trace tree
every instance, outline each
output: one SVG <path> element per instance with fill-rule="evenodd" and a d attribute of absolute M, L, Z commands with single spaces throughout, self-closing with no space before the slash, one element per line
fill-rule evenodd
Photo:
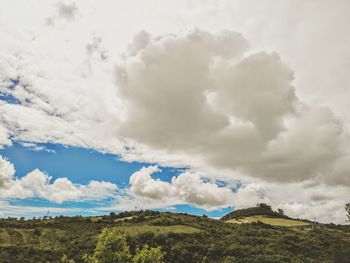
<path fill-rule="evenodd" d="M 133 262 L 136 263 L 161 263 L 165 262 L 163 260 L 164 255 L 160 248 L 161 247 L 153 247 L 155 248 L 150 247 L 147 245 L 146 245 L 141 249 L 139 249 L 133 259 Z"/>
<path fill-rule="evenodd" d="M 267 203 L 259 203 L 258 202 L 257 207 L 264 208 L 264 209 L 271 210 L 271 206 L 266 204 Z"/>
<path fill-rule="evenodd" d="M 85 258 L 86 262 L 101 263 L 124 263 L 131 262 L 131 255 L 126 240 L 125 235 L 119 232 L 117 228 L 107 228 L 103 229 L 97 240 L 97 244 L 95 249 L 93 255 Z"/>
<path fill-rule="evenodd" d="M 61 257 L 60 262 L 61 263 L 74 263 L 76 262 L 72 259 L 68 259 L 68 258 L 65 254 Z"/>
<path fill-rule="evenodd" d="M 277 209 L 278 214 L 279 214 L 283 216 L 284 214 L 284 213 L 283 209 L 278 208 L 278 211 Z"/>
<path fill-rule="evenodd" d="M 345 204 L 346 215 L 347 217 L 347 221 L 350 222 L 350 203 L 346 203 L 348 204 Z"/>

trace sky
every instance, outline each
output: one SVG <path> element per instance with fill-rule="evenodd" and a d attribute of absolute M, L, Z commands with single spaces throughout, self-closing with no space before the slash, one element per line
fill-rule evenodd
<path fill-rule="evenodd" d="M 104 0 L 100 1 L 84 0 L 2 0 L 0 7 L 0 216 L 80 215 L 93 215 L 136 209 L 153 209 L 219 217 L 234 209 L 244 208 L 263 202 L 270 203 L 273 209 L 282 208 L 288 216 L 335 223 L 345 223 L 344 203 L 349 202 L 350 185 L 349 126 L 350 81 L 347 74 L 350 65 L 349 2 L 345 0 L 276 1 L 270 0 L 156 0 L 140 1 Z"/>

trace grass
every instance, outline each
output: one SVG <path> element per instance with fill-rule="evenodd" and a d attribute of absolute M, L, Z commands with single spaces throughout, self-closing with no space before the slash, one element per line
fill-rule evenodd
<path fill-rule="evenodd" d="M 39 235 L 35 235 L 33 229 L 10 228 L 6 229 L 0 229 L 0 247 L 6 247 L 15 245 L 22 247 L 36 247 L 44 249 L 46 248 L 55 249 L 59 249 L 60 247 L 56 239 L 65 235 L 64 231 L 60 229 L 48 228 L 41 228 L 41 232 Z"/>
<path fill-rule="evenodd" d="M 0 242 L 1 246 L 11 246 L 10 236 L 8 232 L 8 231 L 5 230 L 7 229 L 0 229 Z"/>
<path fill-rule="evenodd" d="M 238 219 L 230 219 L 225 222 L 238 224 L 247 223 L 260 222 L 271 225 L 276 226 L 294 227 L 299 226 L 306 226 L 311 225 L 308 223 L 303 221 L 290 219 L 281 218 L 277 218 L 262 216 L 249 216 L 251 217 L 246 217 Z"/>
<path fill-rule="evenodd" d="M 141 226 L 120 226 L 116 228 L 120 229 L 123 233 L 124 232 L 132 236 L 136 236 L 143 233 L 150 232 L 156 234 L 165 234 L 172 233 L 185 234 L 189 234 L 196 233 L 201 231 L 200 229 L 184 225 L 159 226 L 147 225 L 143 225 Z"/>
<path fill-rule="evenodd" d="M 125 221 L 130 220 L 134 218 L 133 216 L 128 216 L 130 217 L 126 217 L 115 219 L 114 221 L 116 222 L 121 221 Z"/>

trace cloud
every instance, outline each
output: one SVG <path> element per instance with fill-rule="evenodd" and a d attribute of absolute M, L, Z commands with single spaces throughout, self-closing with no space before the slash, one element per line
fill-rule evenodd
<path fill-rule="evenodd" d="M 199 30 L 191 30 L 180 34 L 152 37 L 143 32 L 136 36 L 125 56 L 125 62 L 117 68 L 117 77 L 126 105 L 126 117 L 120 128 L 120 134 L 155 148 L 175 153 L 186 153 L 201 157 L 210 165 L 218 168 L 239 170 L 250 176 L 276 181 L 300 181 L 329 172 L 329 168 L 333 167 L 335 160 L 344 154 L 344 136 L 342 124 L 327 107 L 307 105 L 297 98 L 293 84 L 293 72 L 276 53 L 248 53 L 248 42 L 238 33 L 227 31 L 215 33 Z"/>
<path fill-rule="evenodd" d="M 29 218 L 36 217 L 40 217 L 45 216 L 49 214 L 51 216 L 57 216 L 65 214 L 66 215 L 71 215 L 73 216 L 85 212 L 83 209 L 79 208 L 61 208 L 46 206 L 48 207 L 36 207 L 16 205 L 10 204 L 10 202 L 6 201 L 0 200 L 0 205 L 1 209 L 0 213 L 0 217 L 18 217 L 16 218 L 25 217 Z M 96 213 L 96 211 L 90 210 L 91 213 Z"/>
<path fill-rule="evenodd" d="M 328 223 L 330 222 L 344 224 L 346 221 L 344 206 L 348 199 L 349 187 L 345 185 L 330 186 L 326 184 L 313 181 L 300 184 L 281 185 L 275 184 L 265 185 L 265 195 L 269 197 L 270 202 L 274 208 L 278 207 L 283 209 L 288 216 L 299 218 L 304 218 L 321 222 Z"/>
<path fill-rule="evenodd" d="M 90 181 L 87 185 L 75 184 L 66 178 L 58 178 L 51 183 L 51 177 L 45 173 L 37 169 L 20 178 L 14 178 L 15 170 L 13 165 L 8 161 L 0 157 L 0 197 L 3 198 L 21 198 L 19 199 L 38 197 L 57 203 L 61 203 L 67 201 L 99 200 L 103 200 L 109 198 L 113 198 L 116 196 L 117 186 L 111 183 L 102 181 Z"/>
<path fill-rule="evenodd" d="M 55 153 L 55 151 L 50 149 L 48 149 L 44 146 L 39 145 L 34 143 L 29 142 L 25 142 L 21 141 L 18 143 L 22 145 L 22 146 L 27 148 L 33 151 L 42 151 L 50 153 Z"/>
<path fill-rule="evenodd" d="M 345 149 L 343 145 L 345 142 L 343 125 L 333 114 L 328 108 L 316 108 L 302 109 L 298 114 L 287 120 L 286 129 L 279 134 L 276 138 L 270 141 L 262 155 L 263 163 L 253 169 L 258 173 L 258 170 L 267 177 L 269 176 L 274 180 L 278 176 L 290 178 L 290 181 L 295 180 L 303 181 L 311 177 L 316 177 L 322 175 L 327 178 L 332 176 L 331 169 L 335 166 L 338 159 L 345 155 Z"/>
<path fill-rule="evenodd" d="M 130 178 L 130 187 L 127 192 L 132 196 L 134 196 L 153 200 L 162 201 L 164 206 L 186 203 L 192 204 L 205 209 L 210 210 L 229 206 L 233 198 L 233 191 L 228 187 L 220 187 L 214 182 L 210 181 L 206 181 L 199 174 L 191 172 L 184 172 L 177 176 L 172 177 L 171 182 L 166 182 L 159 179 L 154 180 L 151 176 L 152 174 L 161 171 L 157 166 L 150 166 L 148 167 L 144 167 L 133 174 Z"/>
<path fill-rule="evenodd" d="M 234 204 L 238 207 L 251 204 L 244 196 L 252 196 L 251 200 L 267 199 L 278 204 L 290 204 L 293 200 L 306 216 L 313 216 L 307 210 L 321 210 L 323 205 L 313 200 L 322 193 L 300 199 L 304 191 L 311 191 L 324 184 L 328 187 L 325 191 L 338 193 L 322 201 L 329 212 L 340 214 L 342 210 L 340 203 L 346 200 L 338 187 L 349 190 L 349 157 L 348 122 L 349 80 L 347 70 L 349 66 L 349 38 L 345 28 L 349 22 L 348 1 L 339 0 L 337 4 L 324 0 L 307 3 L 301 0 L 277 4 L 273 1 L 190 1 L 161 1 L 156 4 L 133 1 L 116 1 L 107 5 L 90 1 L 30 1 L 23 3 L 17 0 L 1 1 L 0 33 L 0 92 L 14 97 L 20 104 L 12 105 L 0 100 L 0 147 L 11 144 L 11 139 L 32 142 L 53 142 L 96 149 L 117 154 L 129 161 L 142 161 L 191 168 L 191 175 L 205 171 L 205 177 L 230 181 L 239 178 L 243 184 Z M 123 54 L 124 62 L 118 57 L 131 37 L 144 28 L 152 33 L 142 31 Z M 164 192 L 154 193 L 152 188 L 144 188 L 142 194 L 160 196 Z M 150 184 L 167 190 L 167 182 L 155 183 L 145 177 Z M 14 176 L 2 173 L 0 181 L 4 183 Z M 224 28 L 233 28 L 244 35 L 231 31 L 215 32 Z M 115 64 L 119 64 L 117 76 L 118 88 L 115 84 Z M 200 27 L 207 29 L 183 31 L 186 27 Z M 49 27 L 44 24 L 48 16 L 53 24 Z M 67 181 L 58 181 L 67 188 L 72 189 Z M 158 205 L 158 199 L 152 198 L 152 205 Z M 319 216 L 329 219 L 322 211 Z M 23 9 L 15 8 L 19 3 Z M 194 198 L 198 204 L 201 198 Z"/>
<path fill-rule="evenodd" d="M 76 16 L 78 12 L 78 8 L 76 3 L 75 1 L 67 0 L 59 0 L 56 4 L 54 12 L 52 15 L 46 18 L 46 24 L 49 25 L 54 25 L 58 19 L 64 19 L 68 21 L 72 21 Z"/>
<path fill-rule="evenodd" d="M 58 4 L 58 12 L 59 16 L 68 19 L 73 19 L 78 9 L 76 3 L 73 1 L 59 1 Z"/>
<path fill-rule="evenodd" d="M 277 53 L 249 52 L 247 42 L 238 34 L 225 32 L 216 34 L 200 30 L 193 30 L 177 34 L 154 37 L 144 32 L 137 35 L 124 56 L 125 61 L 117 69 L 117 77 L 122 96 L 126 104 L 126 116 L 120 127 L 120 134 L 147 145 L 151 148 L 173 154 L 188 154 L 188 161 L 201 159 L 203 166 L 196 166 L 195 170 L 225 171 L 229 179 L 237 171 L 244 183 L 237 193 L 222 194 L 228 189 L 218 189 L 216 184 L 205 185 L 195 172 L 181 175 L 170 183 L 152 179 L 150 174 L 144 177 L 146 187 L 138 189 L 138 196 L 150 197 L 154 196 L 165 198 L 170 195 L 175 199 L 205 208 L 218 207 L 222 204 L 238 208 L 250 206 L 260 202 L 271 203 L 275 208 L 282 207 L 288 215 L 324 221 L 344 222 L 344 214 L 342 204 L 346 199 L 342 193 L 349 190 L 348 170 L 348 134 L 343 122 L 327 107 L 314 104 L 307 104 L 298 98 L 293 84 L 294 73 Z M 223 33 L 230 36 L 232 51 L 219 52 Z M 329 189 L 342 189 L 335 194 L 318 200 Z M 316 192 L 312 195 L 304 195 L 305 191 Z"/>
<path fill-rule="evenodd" d="M 235 199 L 231 206 L 234 206 L 236 210 L 237 209 L 256 206 L 256 204 L 261 203 L 266 203 L 271 204 L 272 200 L 269 198 L 267 189 L 262 185 L 258 183 L 251 183 L 249 184 L 244 185 L 238 189 L 235 195 Z"/>
<path fill-rule="evenodd" d="M 129 181 L 131 186 L 130 189 L 130 193 L 136 195 L 142 196 L 155 199 L 161 199 L 167 196 L 172 194 L 173 189 L 169 183 L 161 181 L 160 179 L 154 180 L 150 175 L 161 170 L 156 166 L 150 166 L 148 167 L 144 167 L 140 170 L 132 174 Z"/>
<path fill-rule="evenodd" d="M 11 181 L 11 180 L 15 173 L 15 170 L 13 165 L 2 157 L 0 155 L 0 187 L 6 187 Z"/>
<path fill-rule="evenodd" d="M 126 194 L 118 196 L 116 204 L 108 208 L 103 208 L 106 210 L 114 210 L 151 209 L 174 209 L 175 206 L 181 204 L 191 204 L 208 211 L 218 209 L 225 207 L 233 207 L 237 209 L 255 206 L 256 204 L 264 202 L 272 205 L 274 211 L 281 207 L 288 216 L 305 219 L 316 220 L 324 222 L 344 223 L 346 218 L 344 211 L 344 202 L 347 198 L 349 189 L 347 186 L 332 186 L 322 183 L 320 184 L 315 181 L 308 181 L 300 183 L 289 183 L 263 182 L 243 183 L 234 192 L 232 186 L 228 185 L 219 187 L 217 182 L 206 179 L 203 174 L 191 172 L 185 172 L 173 177 L 170 182 L 152 178 L 153 174 L 161 170 L 156 166 L 149 166 L 142 168 L 131 176 L 130 181 L 130 187 L 126 190 Z"/>
<path fill-rule="evenodd" d="M 11 145 L 12 143 L 9 137 L 9 131 L 4 127 L 0 124 L 0 149 L 4 147 L 3 146 L 7 145 Z"/>

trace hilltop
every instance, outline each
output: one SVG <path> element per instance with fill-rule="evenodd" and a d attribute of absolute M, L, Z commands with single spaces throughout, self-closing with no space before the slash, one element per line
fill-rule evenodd
<path fill-rule="evenodd" d="M 259 222 L 275 226 L 297 227 L 304 226 L 311 226 L 312 222 L 305 220 L 294 219 L 289 217 L 290 216 L 285 215 L 282 209 L 278 209 L 278 211 L 273 211 L 269 205 L 262 203 L 254 207 L 236 210 L 224 216 L 220 220 L 230 223 L 234 223 L 238 224 L 247 223 Z"/>
<path fill-rule="evenodd" d="M 285 213 L 281 210 L 278 212 L 272 210 L 271 206 L 267 205 L 268 204 L 260 203 L 262 204 L 257 204 L 257 206 L 243 209 L 234 210 L 233 212 L 229 213 L 221 218 L 221 220 L 228 221 L 226 220 L 233 219 L 238 219 L 251 216 L 258 216 L 256 215 L 278 218 L 284 218 L 288 219 L 289 217 L 283 214 Z"/>
<path fill-rule="evenodd" d="M 77 262 L 82 262 L 83 255 L 92 252 L 96 245 L 96 238 L 103 228 L 115 227 L 121 232 L 125 234 L 130 251 L 134 253 L 138 247 L 147 244 L 152 247 L 160 246 L 161 250 L 165 253 L 165 262 L 244 262 L 346 262 L 350 257 L 350 226 L 317 224 L 313 227 L 307 225 L 294 228 L 265 224 L 260 222 L 245 224 L 232 224 L 225 222 L 238 214 L 251 213 L 251 208 L 246 211 L 240 211 L 226 216 L 226 220 L 217 220 L 201 216 L 166 212 L 148 211 L 134 211 L 95 217 L 62 217 L 29 220 L 5 219 L 0 219 L 0 262 L 58 262 L 63 254 Z"/>

